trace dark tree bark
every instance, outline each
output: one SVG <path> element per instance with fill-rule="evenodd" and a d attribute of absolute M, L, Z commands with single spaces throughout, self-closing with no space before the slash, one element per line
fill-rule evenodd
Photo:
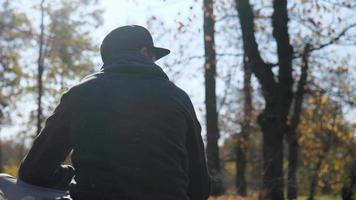
<path fill-rule="evenodd" d="M 255 75 L 261 85 L 263 94 L 265 101 L 265 108 L 258 117 L 258 122 L 261 128 L 263 135 L 263 183 L 264 199 L 268 199 L 275 200 L 284 199 L 283 162 L 283 143 L 284 135 L 287 129 L 287 119 L 293 96 L 292 85 L 293 87 L 292 69 L 293 49 L 289 42 L 288 27 L 287 4 L 286 0 L 274 0 L 274 12 L 272 17 L 273 35 L 277 43 L 277 51 L 279 62 L 279 68 L 278 79 L 275 79 L 274 75 L 269 65 L 264 62 L 260 54 L 254 33 L 254 18 L 252 9 L 248 0 L 236 0 L 236 8 L 238 12 L 241 26 L 243 41 L 243 45 L 246 56 L 246 58 L 250 63 L 251 70 Z"/>
<path fill-rule="evenodd" d="M 334 139 L 333 135 L 329 134 L 326 138 L 322 139 L 322 150 L 318 157 L 317 158 L 316 165 L 313 171 L 313 173 L 311 179 L 310 192 L 309 190 L 308 200 L 314 200 L 317 185 L 319 178 L 319 176 L 318 175 L 324 161 L 329 151 L 333 145 Z M 320 130 L 322 130 L 323 124 L 324 123 L 320 122 L 319 127 Z"/>
<path fill-rule="evenodd" d="M 3 173 L 4 172 L 4 168 L 3 163 L 4 165 L 3 160 L 3 153 L 2 140 L 0 140 L 0 173 Z"/>
<path fill-rule="evenodd" d="M 237 145 L 238 145 L 236 149 L 236 183 L 237 195 L 245 197 L 247 193 L 246 173 L 245 172 L 247 162 L 246 157 L 246 149 L 245 144 L 247 140 L 248 139 L 241 135 L 238 135 L 237 138 Z"/>
<path fill-rule="evenodd" d="M 324 152 L 324 153 L 319 156 L 317 163 L 312 176 L 310 188 L 308 198 L 308 200 L 314 200 L 316 188 L 319 178 L 318 174 L 322 166 L 322 164 L 325 158 L 327 151 Z"/>
<path fill-rule="evenodd" d="M 41 18 L 40 31 L 41 29 L 39 40 L 39 54 L 37 63 L 38 63 L 37 85 L 38 94 L 37 101 L 37 134 L 39 134 L 42 128 L 42 106 L 43 86 L 43 80 L 44 60 L 43 56 L 44 42 L 44 4 L 45 0 L 42 0 L 41 3 L 40 8 L 41 14 Z"/>
<path fill-rule="evenodd" d="M 207 162 L 209 170 L 212 180 L 212 187 L 211 193 L 216 196 L 222 194 L 224 191 L 220 163 L 218 143 L 219 136 L 218 123 L 218 119 L 216 99 L 216 84 L 215 80 L 216 74 L 216 65 L 215 36 L 215 21 L 213 7 L 213 0 L 204 0 L 203 4 L 204 12 L 204 35 L 205 57 L 205 93 L 206 115 L 207 139 L 207 146 L 206 150 L 207 154 Z"/>
<path fill-rule="evenodd" d="M 284 185 L 283 178 L 283 137 L 286 136 L 289 146 L 288 158 L 289 162 L 288 173 L 288 199 L 296 199 L 297 195 L 297 186 L 296 175 L 298 164 L 298 138 L 296 132 L 300 116 L 308 70 L 308 65 L 307 60 L 309 52 L 319 50 L 336 42 L 349 30 L 356 25 L 355 23 L 345 28 L 337 35 L 328 42 L 315 47 L 306 46 L 304 53 L 301 55 L 294 55 L 292 47 L 289 40 L 288 27 L 288 21 L 287 0 L 273 0 L 273 7 L 274 11 L 272 17 L 273 36 L 277 44 L 277 48 L 278 64 L 268 64 L 264 62 L 260 55 L 254 32 L 254 18 L 252 9 L 249 0 L 235 0 L 242 31 L 243 41 L 243 45 L 247 60 L 250 62 L 249 66 L 261 85 L 263 94 L 265 101 L 265 108 L 258 117 L 258 122 L 263 133 L 263 184 L 265 195 L 265 199 L 283 199 L 283 189 Z M 294 58 L 300 58 L 301 56 L 303 60 L 302 73 L 295 94 L 293 91 L 292 62 Z M 278 77 L 274 77 L 271 67 L 278 67 Z M 291 107 L 293 100 L 294 102 L 293 107 Z M 293 110 L 292 114 L 289 110 Z M 291 119 L 289 123 L 287 119 Z"/>
<path fill-rule="evenodd" d="M 297 199 L 297 170 L 298 166 L 299 148 L 298 137 L 297 132 L 297 128 L 300 121 L 300 117 L 302 109 L 302 105 L 305 92 L 305 87 L 308 75 L 308 71 L 309 67 L 308 60 L 310 46 L 308 43 L 304 49 L 302 61 L 301 75 L 298 83 L 297 90 L 295 94 L 294 102 L 293 111 L 290 124 L 288 128 L 287 137 L 288 145 L 289 149 L 288 154 L 288 171 L 287 192 L 287 196 L 289 200 Z"/>
<path fill-rule="evenodd" d="M 243 122 L 241 125 L 241 133 L 237 135 L 236 158 L 236 182 L 237 194 L 241 196 L 246 196 L 247 192 L 246 171 L 246 166 L 247 162 L 246 155 L 248 147 L 248 134 L 250 130 L 251 117 L 252 113 L 252 96 L 251 77 L 252 73 L 250 67 L 247 65 L 249 64 L 248 60 L 244 60 L 244 85 L 243 89 L 244 95 L 244 117 Z"/>
<path fill-rule="evenodd" d="M 349 177 L 348 179 L 350 180 L 347 180 L 342 188 L 341 195 L 342 199 L 345 200 L 352 200 L 354 199 L 353 196 L 354 187 L 356 186 L 356 163 L 353 163 L 353 166 L 351 168 Z"/>

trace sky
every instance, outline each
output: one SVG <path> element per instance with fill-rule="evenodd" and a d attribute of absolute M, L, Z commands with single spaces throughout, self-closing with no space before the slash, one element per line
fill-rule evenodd
<path fill-rule="evenodd" d="M 147 27 L 147 20 L 153 15 L 159 19 L 164 21 L 165 25 L 175 24 L 176 15 L 179 11 L 183 16 L 188 15 L 189 9 L 192 1 L 170 0 L 166 0 L 163 4 L 161 0 L 142 1 L 144 0 L 136 0 L 136 4 L 134 0 L 99 0 L 99 6 L 104 9 L 103 16 L 103 25 L 92 33 L 94 44 L 99 47 L 105 36 L 112 30 L 120 26 L 136 24 Z M 190 80 L 188 83 L 185 79 L 176 82 L 174 82 L 192 96 L 196 110 L 201 110 L 197 107 L 198 103 L 203 101 L 203 94 L 199 87 L 202 83 L 202 80 Z M 174 40 L 162 40 L 157 33 L 162 31 L 155 31 L 161 27 L 154 26 L 156 27 L 149 30 L 152 33 L 155 46 L 164 47 L 170 49 L 171 53 L 166 57 L 156 62 L 162 66 L 167 59 L 175 59 L 178 55 L 173 46 Z M 34 14 L 32 9 L 36 2 L 28 2 L 25 0 L 20 0 L 16 6 L 20 9 L 28 13 L 29 13 L 30 19 L 35 26 L 39 23 L 38 17 L 39 13 Z M 17 125 L 3 128 L 0 134 L 2 138 L 9 139 L 17 136 L 15 135 L 21 127 L 18 123 Z M 26 105 L 21 111 L 28 113 L 35 108 L 30 105 Z M 100 58 L 98 55 L 98 64 L 94 67 L 98 70 L 101 66 Z M 202 62 L 195 62 L 196 67 L 202 67 Z M 35 51 L 35 55 L 29 55 L 30 58 L 36 59 L 37 55 Z M 204 120 L 202 116 L 199 115 L 200 121 Z M 169 71 L 169 67 L 162 69 L 166 71 Z M 26 1 L 27 7 L 23 6 Z M 201 39 L 200 35 L 196 37 Z M 33 63 L 37 63 L 34 60 Z"/>
<path fill-rule="evenodd" d="M 146 21 L 153 15 L 163 19 L 168 22 L 174 22 L 175 13 L 180 12 L 186 13 L 191 1 L 169 0 L 163 3 L 159 0 L 152 0 L 150 1 L 136 0 L 140 3 L 135 3 L 131 0 L 102 0 L 101 4 L 105 10 L 104 17 L 104 27 L 99 35 L 103 38 L 109 31 L 119 26 L 131 24 L 135 24 L 145 26 L 147 26 Z"/>
<path fill-rule="evenodd" d="M 136 3 L 132 0 L 100 0 L 100 5 L 104 10 L 103 17 L 104 25 L 92 32 L 93 40 L 98 47 L 104 37 L 112 30 L 120 26 L 131 24 L 135 24 L 147 26 L 147 20 L 153 15 L 165 22 L 165 26 L 176 26 L 177 22 L 177 18 L 181 20 L 192 14 L 190 9 L 191 5 L 196 0 L 167 0 L 163 2 L 162 0 L 134 0 L 139 3 Z M 182 71 L 181 78 L 173 81 L 189 94 L 198 113 L 198 117 L 203 126 L 205 121 L 203 113 L 204 107 L 203 71 L 203 58 L 189 62 L 189 66 L 170 66 L 163 68 L 173 80 L 174 77 L 169 72 L 169 68 L 173 68 L 178 67 Z M 155 45 L 171 49 L 171 54 L 165 58 L 157 62 L 161 66 L 166 62 L 179 58 L 184 59 L 177 51 L 177 42 L 174 40 L 182 40 L 184 36 L 180 38 L 173 38 L 172 33 L 168 33 L 163 40 L 160 34 L 165 31 L 161 26 L 156 24 L 150 31 L 153 35 Z M 202 37 L 201 33 L 194 32 L 198 27 L 202 27 L 201 11 L 201 7 L 197 6 L 197 9 L 193 11 L 198 17 L 194 22 L 192 29 L 193 33 L 189 36 L 194 40 L 189 42 L 197 43 L 197 46 L 190 48 L 185 56 L 196 56 L 203 55 L 203 50 Z M 16 131 L 14 127 L 1 132 L 2 137 L 12 136 Z M 219 53 L 231 53 L 231 49 L 224 49 L 218 48 Z M 217 36 L 217 44 L 224 44 L 225 38 L 218 38 L 222 36 Z M 222 89 L 224 85 L 218 79 L 217 87 Z M 356 120 L 356 111 L 354 111 L 350 118 Z M 223 89 L 217 91 L 218 95 L 222 96 Z M 24 7 L 23 5 L 19 5 L 23 9 L 30 9 L 31 6 Z M 220 24 L 217 23 L 218 28 L 222 28 Z M 96 68 L 100 68 L 99 63 Z M 197 1 L 199 6 L 200 0 Z M 176 16 L 180 13 L 180 17 Z M 29 0 L 22 0 L 27 2 Z"/>

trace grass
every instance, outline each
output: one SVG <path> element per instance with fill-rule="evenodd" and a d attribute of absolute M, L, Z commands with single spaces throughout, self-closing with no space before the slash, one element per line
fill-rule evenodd
<path fill-rule="evenodd" d="M 342 200 L 340 196 L 324 195 L 322 196 L 317 196 L 316 195 L 315 200 Z M 307 196 L 301 196 L 303 197 L 298 197 L 298 200 L 307 200 Z"/>
<path fill-rule="evenodd" d="M 256 197 L 249 197 L 243 198 L 239 196 L 233 195 L 225 195 L 217 198 L 211 197 L 210 196 L 209 200 L 258 200 L 258 198 Z M 337 196 L 327 195 L 323 195 L 325 196 L 317 196 L 316 195 L 315 200 L 342 200 L 341 197 Z M 300 196 L 302 197 L 298 197 L 298 200 L 307 200 L 307 196 Z"/>

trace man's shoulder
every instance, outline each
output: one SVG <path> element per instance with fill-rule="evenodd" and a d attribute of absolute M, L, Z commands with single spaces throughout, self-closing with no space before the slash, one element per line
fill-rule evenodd
<path fill-rule="evenodd" d="M 64 96 L 71 99 L 74 97 L 83 96 L 83 95 L 86 91 L 90 91 L 93 87 L 93 85 L 97 85 L 98 76 L 101 74 L 98 72 L 97 72 L 89 75 L 84 78 L 78 83 L 70 87 L 63 95 Z"/>
<path fill-rule="evenodd" d="M 76 84 L 69 89 L 73 91 L 74 91 L 86 89 L 87 88 L 94 84 L 98 84 L 96 83 L 101 80 L 98 78 L 103 74 L 100 70 L 99 72 L 97 72 L 90 74 L 86 76 L 82 79 Z"/>
<path fill-rule="evenodd" d="M 176 94 L 174 94 L 177 98 L 181 99 L 180 100 L 185 106 L 187 108 L 190 110 L 194 110 L 192 102 L 190 97 L 187 92 L 178 86 L 173 83 L 174 82 L 169 81 L 169 83 L 171 86 L 173 91 L 175 91 L 174 93 Z"/>
<path fill-rule="evenodd" d="M 98 71 L 98 72 L 93 73 L 86 76 L 77 84 L 73 87 L 77 87 L 79 86 L 91 84 L 93 82 L 95 82 L 99 80 L 99 76 L 100 78 L 104 73 L 102 71 Z"/>
<path fill-rule="evenodd" d="M 175 84 L 171 81 L 167 81 L 169 85 L 175 93 L 186 100 L 190 100 L 189 96 L 186 91 L 185 91 L 181 88 Z"/>

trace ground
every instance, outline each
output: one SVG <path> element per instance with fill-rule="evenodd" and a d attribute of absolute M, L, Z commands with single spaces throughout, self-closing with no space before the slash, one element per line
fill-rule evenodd
<path fill-rule="evenodd" d="M 244 198 L 237 196 L 231 195 L 227 195 L 229 196 L 224 196 L 216 198 L 212 197 L 209 198 L 209 200 L 258 200 L 258 198 L 256 197 L 250 197 Z M 337 196 L 318 196 L 314 199 L 319 200 L 342 200 L 341 197 Z M 307 198 L 307 196 L 301 196 L 303 197 L 298 197 L 298 200 L 306 200 Z"/>

